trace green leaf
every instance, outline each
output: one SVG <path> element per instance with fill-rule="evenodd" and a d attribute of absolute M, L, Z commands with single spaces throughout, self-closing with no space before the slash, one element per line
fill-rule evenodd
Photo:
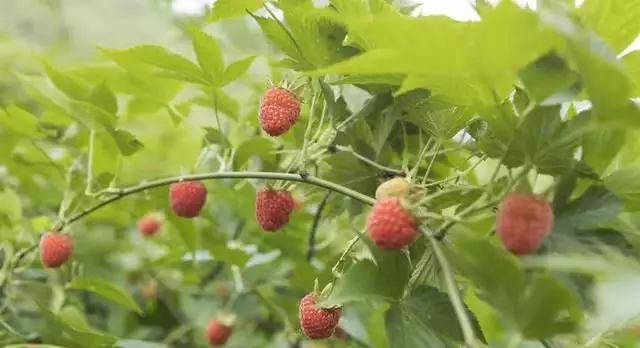
<path fill-rule="evenodd" d="M 139 45 L 134 47 L 122 50 L 112 50 L 102 49 L 103 54 L 109 58 L 119 61 L 140 63 L 162 69 L 166 73 L 163 76 L 177 79 L 189 82 L 205 84 L 208 82 L 202 75 L 201 69 L 189 59 L 170 51 L 161 46 L 149 45 Z"/>
<path fill-rule="evenodd" d="M 583 159 L 591 168 L 594 172 L 600 175 L 604 173 L 612 162 L 616 159 L 617 155 L 627 143 L 627 130 L 623 129 L 613 129 L 600 127 L 590 131 L 585 134 L 582 141 Z M 584 117 L 591 118 L 591 110 L 587 110 L 575 117 L 577 118 Z"/>
<path fill-rule="evenodd" d="M 9 105 L 6 110 L 0 109 L 0 124 L 3 128 L 15 133 L 30 136 L 40 135 L 43 133 L 39 127 L 38 120 L 36 116 L 25 110 L 14 105 Z"/>
<path fill-rule="evenodd" d="M 638 36 L 640 32 L 640 1 L 634 0 L 585 0 L 581 7 L 579 8 L 578 13 L 585 23 L 610 45 L 617 53 L 621 52 L 627 48 Z"/>
<path fill-rule="evenodd" d="M 106 280 L 100 278 L 89 276 L 84 277 L 74 277 L 70 284 L 68 284 L 68 289 L 82 290 L 94 293 L 108 300 L 121 305 L 142 315 L 142 311 L 140 308 L 129 294 L 112 283 Z"/>
<path fill-rule="evenodd" d="M 78 345 L 74 347 L 98 348 L 108 346 L 112 346 L 118 339 L 113 336 L 104 334 L 91 329 L 82 317 L 80 322 L 77 317 L 78 311 L 72 307 L 65 307 L 57 315 L 47 308 L 37 303 L 36 303 L 45 320 L 61 331 L 55 332 L 70 341 L 75 343 L 82 342 L 82 346 Z"/>
<path fill-rule="evenodd" d="M 233 168 L 236 170 L 243 168 L 249 161 L 252 157 L 257 156 L 264 162 L 269 163 L 275 163 L 276 159 L 276 155 L 273 153 L 274 149 L 273 143 L 268 139 L 261 137 L 253 137 L 238 146 L 233 161 Z"/>
<path fill-rule="evenodd" d="M 324 169 L 321 173 L 321 177 L 326 180 L 339 183 L 344 186 L 370 196 L 374 194 L 378 184 L 377 179 L 377 170 L 369 166 L 358 159 L 351 152 L 340 152 L 329 157 L 323 164 Z"/>
<path fill-rule="evenodd" d="M 548 99 L 556 93 L 570 87 L 577 81 L 578 75 L 576 72 L 572 71 L 565 60 L 556 54 L 547 54 L 529 65 L 520 71 L 519 75 L 530 97 L 535 101 L 542 104 Z"/>
<path fill-rule="evenodd" d="M 70 98 L 74 100 L 81 101 L 87 101 L 89 97 L 89 92 L 88 87 L 80 80 L 62 72 L 54 68 L 47 64 L 45 64 L 45 68 L 48 75 L 51 80 L 57 89 L 62 92 Z"/>
<path fill-rule="evenodd" d="M 2 220 L 7 219 L 5 220 L 11 224 L 18 223 L 22 218 L 23 215 L 21 202 L 20 197 L 16 192 L 10 189 L 5 188 L 3 192 L 0 192 L 0 227 L 2 224 Z"/>
<path fill-rule="evenodd" d="M 626 210 L 631 211 L 636 211 L 640 210 L 640 183 L 638 179 L 640 176 L 640 166 L 631 167 L 620 169 L 603 178 L 604 183 L 607 188 L 612 191 L 624 201 Z"/>
<path fill-rule="evenodd" d="M 563 122 L 560 113 L 560 106 L 551 106 L 547 107 L 537 107 L 526 114 L 514 136 L 513 144 L 508 150 L 504 161 L 507 166 L 520 166 L 520 161 L 523 160 L 536 166 L 540 173 L 553 175 L 562 173 L 571 165 L 574 153 L 580 142 L 582 136 L 587 129 L 585 120 L 581 118 Z"/>
<path fill-rule="evenodd" d="M 252 12 L 262 7 L 263 5 L 263 0 L 217 0 L 214 4 L 208 16 L 208 21 L 213 21 L 233 18 L 243 16 L 248 12 Z"/>
<path fill-rule="evenodd" d="M 198 248 L 199 240 L 198 230 L 196 228 L 192 219 L 181 218 L 175 215 L 168 205 L 165 210 L 164 215 L 167 220 L 173 228 L 180 236 L 188 250 L 192 253 L 196 254 L 195 253 Z"/>
<path fill-rule="evenodd" d="M 205 127 L 206 133 L 204 137 L 205 138 L 207 142 L 214 144 L 218 144 L 222 146 L 223 147 L 229 148 L 232 146 L 231 144 L 225 135 L 216 128 L 207 127 L 206 129 Z"/>
<path fill-rule="evenodd" d="M 503 249 L 482 238 L 466 238 L 456 239 L 456 250 L 447 250 L 449 257 L 457 271 L 463 276 L 469 279 L 477 289 L 478 298 L 486 302 L 496 310 L 500 317 L 501 321 L 517 328 L 524 337 L 530 339 L 541 339 L 550 337 L 557 334 L 572 332 L 578 325 L 582 317 L 578 303 L 577 296 L 557 279 L 547 273 L 539 272 L 527 277 L 515 256 L 510 254 Z"/>
<path fill-rule="evenodd" d="M 91 103 L 111 113 L 116 114 L 118 110 L 118 106 L 116 97 L 109 87 L 104 82 L 93 89 L 90 94 L 89 98 Z"/>
<path fill-rule="evenodd" d="M 251 257 L 250 255 L 243 251 L 238 249 L 232 249 L 226 246 L 222 245 L 212 245 L 208 247 L 208 249 L 216 260 L 231 264 L 236 265 L 243 267 L 246 263 Z"/>
<path fill-rule="evenodd" d="M 578 69 L 583 84 L 591 100 L 594 109 L 593 120 L 601 125 L 621 128 L 630 127 L 640 127 L 640 108 L 629 99 L 631 95 L 631 83 L 621 63 L 616 57 L 616 53 L 607 46 L 605 42 L 588 29 L 583 27 L 568 11 L 565 7 L 553 1 L 547 0 L 540 3 L 539 10 L 540 16 L 548 26 L 564 37 L 567 43 L 569 53 Z"/>
<path fill-rule="evenodd" d="M 551 234 L 552 238 L 556 235 L 569 234 L 575 233 L 580 230 L 584 230 L 596 227 L 598 224 L 607 222 L 612 220 L 622 211 L 622 203 L 619 197 L 605 187 L 598 185 L 592 185 L 579 197 L 572 201 L 561 210 L 554 212 L 555 216 L 554 228 Z"/>
<path fill-rule="evenodd" d="M 387 301 L 391 302 L 398 301 L 403 294 L 404 290 L 409 278 L 409 260 L 406 254 L 399 252 L 390 252 L 381 256 L 377 263 L 367 259 L 359 261 L 350 267 L 336 282 L 330 296 L 322 301 L 321 305 L 326 306 L 361 301 Z"/>
<path fill-rule="evenodd" d="M 224 62 L 220 46 L 217 40 L 207 33 L 194 27 L 189 30 L 190 31 L 193 49 L 196 55 L 196 58 L 200 67 L 211 84 L 218 85 L 224 79 L 223 75 L 224 69 Z"/>
<path fill-rule="evenodd" d="M 634 51 L 628 54 L 627 54 L 620 59 L 625 66 L 633 85 L 631 96 L 640 96 L 640 51 Z"/>
<path fill-rule="evenodd" d="M 385 325 L 389 341 L 389 348 L 417 347 L 424 346 L 436 348 L 443 348 L 448 347 L 447 343 L 440 338 L 429 325 L 430 319 L 435 313 L 427 312 L 426 308 L 422 308 L 422 303 L 417 304 L 413 302 L 414 308 L 408 305 L 398 304 L 392 305 L 386 314 L 385 319 Z"/>
<path fill-rule="evenodd" d="M 259 25 L 262 31 L 283 53 L 300 63 L 304 63 L 309 64 L 302 55 L 296 43 L 289 32 L 275 19 L 267 18 L 251 15 Z"/>
<path fill-rule="evenodd" d="M 249 56 L 244 58 L 243 58 L 233 62 L 226 68 L 219 84 L 220 86 L 224 86 L 232 82 L 245 73 L 250 67 L 254 60 L 255 60 L 256 56 Z"/>

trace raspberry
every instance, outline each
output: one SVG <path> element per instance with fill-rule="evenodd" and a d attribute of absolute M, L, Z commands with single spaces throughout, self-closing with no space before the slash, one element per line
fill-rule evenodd
<path fill-rule="evenodd" d="M 413 243 L 418 234 L 418 223 L 410 212 L 404 208 L 399 198 L 395 197 L 389 197 L 378 201 L 374 206 L 367 220 L 367 230 L 370 237 L 374 243 L 380 248 L 384 250 L 398 250 Z"/>
<path fill-rule="evenodd" d="M 216 346 L 222 346 L 227 342 L 233 331 L 233 327 L 225 324 L 213 318 L 208 324 L 207 329 L 207 339 L 210 344 Z"/>
<path fill-rule="evenodd" d="M 521 193 L 510 193 L 503 200 L 499 206 L 496 221 L 496 230 L 506 249 L 517 255 L 524 255 L 534 253 L 540 246 L 544 240 L 550 233 L 553 227 L 554 221 L 554 217 L 551 205 L 545 200 L 529 194 Z"/>
<path fill-rule="evenodd" d="M 66 263 L 69 259 L 72 253 L 74 247 L 72 238 L 67 234 L 50 232 L 46 232 L 40 240 L 39 244 L 41 261 L 46 268 L 57 268 Z"/>
<path fill-rule="evenodd" d="M 303 332 L 309 339 L 323 339 L 331 337 L 340 319 L 342 310 L 341 307 L 333 308 L 321 308 L 316 305 L 317 297 L 317 293 L 311 293 L 304 296 L 301 300 L 299 306 L 299 320 Z"/>
<path fill-rule="evenodd" d="M 282 228 L 288 224 L 290 216 L 294 208 L 294 200 L 290 192 L 283 190 L 276 190 L 269 188 L 264 188 L 257 193 L 255 205 L 256 213 L 256 218 L 259 225 L 263 230 L 273 232 Z"/>
<path fill-rule="evenodd" d="M 185 218 L 193 218 L 198 216 L 206 201 L 207 190 L 203 183 L 196 181 L 186 181 L 182 182 L 178 182 L 171 185 L 170 190 L 170 200 L 171 208 L 177 216 Z"/>
<path fill-rule="evenodd" d="M 375 192 L 375 196 L 377 200 L 379 200 L 390 197 L 401 197 L 405 196 L 410 191 L 411 185 L 405 178 L 399 177 L 395 177 L 379 185 Z"/>
<path fill-rule="evenodd" d="M 292 92 L 287 89 L 280 87 L 271 87 L 263 95 L 260 103 L 259 112 L 259 119 L 261 127 L 265 132 L 271 136 L 278 136 L 283 134 L 291 128 L 299 118 L 301 106 L 298 97 Z"/>
<path fill-rule="evenodd" d="M 156 216 L 152 215 L 146 215 L 139 219 L 137 223 L 137 227 L 140 233 L 145 237 L 154 235 L 159 229 L 161 225 L 160 220 Z"/>

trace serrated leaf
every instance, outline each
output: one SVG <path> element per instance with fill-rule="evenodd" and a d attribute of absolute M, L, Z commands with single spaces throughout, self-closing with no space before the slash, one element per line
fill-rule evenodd
<path fill-rule="evenodd" d="M 268 139 L 261 137 L 255 137 L 243 142 L 237 149 L 233 161 L 233 168 L 236 170 L 243 168 L 249 161 L 252 157 L 256 156 L 266 163 L 275 163 L 276 159 L 276 155 L 273 153 L 274 149 L 273 143 Z"/>
<path fill-rule="evenodd" d="M 36 116 L 25 110 L 14 105 L 10 105 L 4 110 L 0 108 L 0 124 L 3 128 L 15 133 L 30 136 L 34 136 L 42 134 L 38 124 L 38 120 Z"/>
<path fill-rule="evenodd" d="M 380 260 L 376 263 L 367 259 L 362 260 L 349 267 L 347 271 L 337 280 L 329 297 L 322 301 L 322 305 L 328 306 L 360 301 L 382 301 L 393 302 L 399 300 L 403 293 L 409 277 L 409 261 L 407 255 L 401 252 L 391 252 L 384 255 L 384 259 Z"/>
<path fill-rule="evenodd" d="M 625 168 L 617 170 L 603 178 L 604 183 L 607 188 L 612 191 L 624 201 L 626 210 L 631 211 L 636 211 L 640 210 L 640 183 L 637 178 L 640 178 L 640 166 L 635 166 L 633 167 Z"/>
<path fill-rule="evenodd" d="M 429 319 L 430 313 L 420 310 L 420 308 L 412 308 L 398 304 L 394 304 L 387 312 L 385 318 L 385 325 L 389 341 L 389 348 L 419 347 L 423 346 L 437 348 L 445 348 L 449 346 L 432 330 L 432 328 L 424 321 Z"/>
<path fill-rule="evenodd" d="M 101 108 L 111 113 L 116 114 L 118 110 L 118 106 L 116 97 L 112 90 L 104 82 L 93 89 L 90 94 L 89 97 L 90 102 L 96 106 Z"/>
<path fill-rule="evenodd" d="M 93 330 L 83 330 L 75 327 L 59 316 L 47 308 L 37 303 L 36 303 L 45 320 L 60 330 L 57 334 L 62 335 L 65 339 L 75 343 L 82 342 L 82 346 L 79 345 L 76 347 L 99 348 L 113 345 L 117 340 L 117 338 L 113 336 L 104 334 Z"/>
<path fill-rule="evenodd" d="M 195 53 L 197 61 L 209 82 L 214 85 L 220 84 L 220 81 L 224 80 L 223 74 L 224 70 L 224 62 L 220 46 L 217 40 L 207 33 L 196 28 L 191 28 L 190 30 L 192 42 L 192 46 Z"/>
<path fill-rule="evenodd" d="M 609 44 L 617 53 L 621 52 L 629 46 L 638 36 L 640 32 L 640 1 L 634 0 L 585 0 L 583 4 L 579 7 L 578 13 L 585 23 Z"/>
<path fill-rule="evenodd" d="M 564 89 L 568 88 L 576 82 L 578 74 L 570 69 L 566 61 L 558 55 L 550 53 L 541 57 L 520 71 L 519 76 L 523 83 L 529 96 L 535 101 L 539 103 L 543 103 L 554 94 Z"/>
<path fill-rule="evenodd" d="M 306 65 L 310 65 L 301 54 L 295 42 L 290 35 L 286 28 L 283 28 L 279 22 L 275 19 L 267 18 L 251 15 L 259 25 L 262 31 L 271 41 L 277 47 L 288 56 L 300 63 Z"/>
<path fill-rule="evenodd" d="M 170 51 L 163 47 L 154 45 L 140 45 L 134 47 L 122 50 L 102 50 L 103 54 L 111 59 L 142 64 L 162 69 L 165 72 L 173 74 L 172 77 L 189 82 L 206 84 L 207 80 L 202 75 L 201 69 L 194 63 L 188 59 L 180 55 Z"/>
<path fill-rule="evenodd" d="M 217 0 L 214 4 L 208 16 L 208 21 L 213 21 L 233 18 L 242 16 L 247 14 L 247 12 L 252 12 L 262 7 L 263 5 L 263 0 Z"/>
<path fill-rule="evenodd" d="M 238 249 L 232 249 L 226 246 L 222 245 L 212 245 L 208 247 L 208 249 L 216 260 L 231 264 L 236 265 L 243 267 L 251 257 L 250 255 L 243 251 Z"/>
<path fill-rule="evenodd" d="M 89 96 L 89 91 L 87 86 L 80 80 L 65 73 L 45 63 L 45 67 L 47 74 L 57 89 L 61 91 L 71 99 L 79 101 L 87 101 Z"/>
<path fill-rule="evenodd" d="M 91 292 L 115 303 L 119 304 L 142 315 L 142 311 L 130 294 L 121 289 L 114 284 L 106 280 L 90 276 L 85 277 L 74 277 L 72 281 L 68 285 L 68 289 L 81 290 Z"/>
<path fill-rule="evenodd" d="M 225 69 L 223 76 L 219 85 L 224 86 L 232 82 L 245 73 L 250 67 L 254 60 L 255 60 L 256 56 L 248 56 L 233 62 Z"/>
<path fill-rule="evenodd" d="M 521 160 L 535 165 L 540 173 L 553 175 L 563 173 L 572 162 L 574 152 L 580 143 L 581 138 L 587 129 L 586 120 L 581 118 L 568 121 L 563 121 L 560 114 L 560 106 L 550 106 L 546 107 L 537 107 L 529 112 L 522 121 L 513 139 L 512 145 L 507 151 L 505 162 L 508 166 L 519 166 Z"/>
<path fill-rule="evenodd" d="M 167 220 L 172 227 L 175 232 L 178 233 L 187 248 L 191 253 L 195 253 L 198 248 L 199 240 L 199 235 L 197 230 L 192 219 L 187 219 L 176 216 L 174 212 L 168 206 L 165 210 L 164 215 Z"/>
<path fill-rule="evenodd" d="M 328 167 L 322 171 L 321 177 L 326 180 L 334 182 L 338 182 L 345 186 L 367 195 L 373 196 L 378 185 L 377 178 L 377 170 L 364 164 L 352 154 L 347 152 L 340 152 L 326 159 L 324 165 Z"/>
<path fill-rule="evenodd" d="M 554 212 L 555 216 L 554 228 L 551 234 L 552 238 L 556 234 L 572 234 L 579 230 L 583 230 L 596 227 L 598 224 L 607 222 L 614 219 L 622 209 L 622 203 L 619 197 L 605 187 L 600 185 L 592 185 L 579 197 L 568 204 L 560 211 Z"/>

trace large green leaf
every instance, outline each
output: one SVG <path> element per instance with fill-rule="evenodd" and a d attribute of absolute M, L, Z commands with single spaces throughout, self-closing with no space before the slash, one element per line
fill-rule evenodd
<path fill-rule="evenodd" d="M 322 302 L 322 305 L 327 306 L 352 302 L 363 301 L 387 301 L 391 302 L 399 300 L 403 294 L 409 277 L 409 261 L 405 253 L 399 252 L 391 252 L 387 255 L 383 255 L 384 259 L 378 260 L 377 264 L 371 260 L 367 259 L 362 260 L 349 267 L 347 271 L 337 280 L 329 297 Z"/>
<path fill-rule="evenodd" d="M 456 249 L 449 252 L 449 257 L 457 271 L 463 276 L 469 279 L 477 289 L 478 298 L 486 302 L 496 309 L 503 323 L 516 329 L 527 339 L 542 339 L 558 334 L 570 332 L 576 328 L 582 317 L 576 295 L 572 292 L 557 279 L 546 273 L 537 273 L 526 277 L 522 268 L 518 263 L 516 257 L 484 239 L 476 238 L 464 238 L 456 241 Z"/>
<path fill-rule="evenodd" d="M 83 277 L 75 277 L 69 285 L 68 283 L 68 289 L 89 291 L 115 303 L 119 304 L 140 314 L 142 314 L 142 310 L 140 308 L 129 294 L 112 283 L 106 280 L 100 278 L 89 276 Z"/>
<path fill-rule="evenodd" d="M 37 303 L 37 305 L 46 322 L 52 326 L 51 329 L 59 329 L 55 333 L 56 337 L 67 345 L 71 343 L 70 347 L 79 348 L 83 347 L 92 348 L 100 348 L 113 345 L 117 341 L 116 337 L 98 332 L 90 327 L 77 309 L 73 307 L 66 307 L 62 309 L 57 314 Z"/>
<path fill-rule="evenodd" d="M 212 21 L 228 19 L 245 15 L 249 12 L 255 11 L 263 6 L 263 0 L 219 0 L 215 2 L 208 16 L 208 20 Z"/>
<path fill-rule="evenodd" d="M 198 63 L 207 79 L 213 84 L 217 84 L 219 80 L 223 78 L 224 66 L 224 61 L 220 46 L 217 40 L 207 33 L 196 28 L 191 28 L 190 31 L 193 49 L 196 55 Z"/>
<path fill-rule="evenodd" d="M 550 106 L 548 107 L 536 107 L 525 115 L 514 136 L 512 146 L 508 149 L 504 162 L 510 166 L 520 166 L 522 161 L 535 165 L 540 173 L 549 174 L 561 174 L 571 165 L 574 153 L 582 136 L 586 130 L 585 120 L 580 118 L 565 122 L 561 119 L 560 106 Z"/>
<path fill-rule="evenodd" d="M 635 211 L 640 210 L 640 183 L 638 179 L 640 176 L 640 167 L 636 166 L 632 167 L 620 169 L 603 178 L 605 186 L 612 191 L 625 202 L 625 208 L 630 211 Z"/>
<path fill-rule="evenodd" d="M 610 45 L 617 53 L 621 52 L 625 49 L 637 38 L 640 33 L 640 1 L 634 0 L 585 0 L 579 9 L 578 13 L 587 25 L 592 29 Z"/>

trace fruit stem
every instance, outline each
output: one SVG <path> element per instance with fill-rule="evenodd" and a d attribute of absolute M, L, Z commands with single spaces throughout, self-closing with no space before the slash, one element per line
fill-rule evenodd
<path fill-rule="evenodd" d="M 310 184 L 319 187 L 339 193 L 368 205 L 372 205 L 376 202 L 373 198 L 338 184 L 307 174 L 303 175 L 291 173 L 267 172 L 216 172 L 212 173 L 204 173 L 173 177 L 156 180 L 127 188 L 115 189 L 114 195 L 84 210 L 57 224 L 54 230 L 59 231 L 66 225 L 81 219 L 90 214 L 127 196 L 143 191 L 168 185 L 182 181 L 198 181 L 220 179 L 260 179 L 292 181 Z"/>
<path fill-rule="evenodd" d="M 476 342 L 476 336 L 468 314 L 464 304 L 460 297 L 458 288 L 454 279 L 454 275 L 450 265 L 439 244 L 439 241 L 428 231 L 423 230 L 432 245 L 433 251 L 442 269 L 448 295 L 452 304 L 462 331 L 466 347 L 471 348 L 477 347 Z"/>

